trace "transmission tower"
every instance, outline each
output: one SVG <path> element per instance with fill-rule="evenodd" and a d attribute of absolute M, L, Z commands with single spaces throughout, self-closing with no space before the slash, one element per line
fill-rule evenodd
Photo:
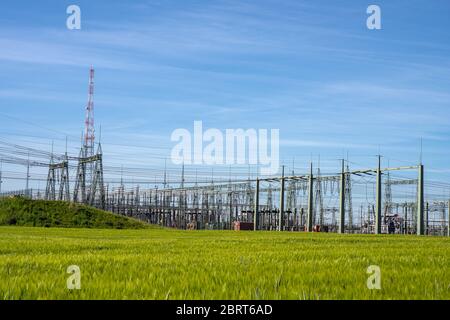
<path fill-rule="evenodd" d="M 55 188 L 56 180 L 55 173 L 55 169 L 53 161 L 53 151 L 51 156 L 48 173 L 46 190 L 45 195 L 45 199 L 48 200 L 56 200 L 55 197 Z"/>
<path fill-rule="evenodd" d="M 388 170 L 387 177 L 385 184 L 385 202 L 384 219 L 384 223 L 387 223 L 387 216 L 391 214 L 392 204 L 392 192 L 390 174 Z"/>
<path fill-rule="evenodd" d="M 49 166 L 45 196 L 45 200 L 59 200 L 70 201 L 69 190 L 69 182 L 68 165 L 68 161 L 64 160 L 63 162 L 54 164 L 52 162 Z M 56 182 L 59 186 L 58 197 L 56 197 Z"/>
<path fill-rule="evenodd" d="M 272 209 L 273 211 L 273 200 L 272 189 L 272 185 L 269 185 L 267 199 L 267 209 L 271 211 Z"/>
<path fill-rule="evenodd" d="M 320 168 L 318 168 L 317 171 L 317 178 L 315 186 L 316 187 L 315 194 L 314 216 L 313 221 L 315 221 L 321 226 L 323 226 L 324 222 L 324 209 L 323 205 L 322 184 L 320 171 Z M 319 213 L 319 217 L 317 217 L 317 214 L 316 207 Z"/>
<path fill-rule="evenodd" d="M 268 215 L 267 219 L 269 223 L 269 227 L 270 227 L 274 224 L 273 209 L 273 197 L 272 186 L 273 185 L 269 184 L 267 194 L 267 202 L 266 207 L 267 205 L 267 211 Z"/>
<path fill-rule="evenodd" d="M 90 165 L 94 168 L 92 184 L 90 189 L 89 204 L 94 205 L 103 209 L 105 208 L 105 201 L 104 184 L 103 173 L 102 154 L 102 150 L 101 145 L 99 142 L 96 155 L 86 159 Z"/>
<path fill-rule="evenodd" d="M 250 180 L 250 176 L 249 178 L 245 188 L 245 203 L 247 207 L 246 210 L 249 212 L 253 210 L 254 210 L 254 191 L 251 184 Z M 247 218 L 250 219 L 250 217 Z"/>
<path fill-rule="evenodd" d="M 287 209 L 291 211 L 292 212 L 294 212 L 297 206 L 296 195 L 297 192 L 296 188 L 296 184 L 295 180 L 290 180 L 287 190 Z M 292 176 L 294 176 L 294 170 L 292 170 Z"/>
<path fill-rule="evenodd" d="M 196 171 L 196 175 L 194 187 L 193 200 L 193 208 L 195 212 L 198 212 L 199 208 L 199 197 L 198 188 L 197 169 Z"/>
<path fill-rule="evenodd" d="M 86 163 L 84 155 L 84 149 L 83 146 L 80 150 L 77 169 L 75 184 L 73 197 L 73 201 L 75 202 L 86 203 Z"/>

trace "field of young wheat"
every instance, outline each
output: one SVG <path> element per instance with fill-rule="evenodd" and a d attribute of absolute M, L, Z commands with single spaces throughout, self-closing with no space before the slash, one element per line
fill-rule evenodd
<path fill-rule="evenodd" d="M 126 230 L 34 228 L 24 227 L 0 227 L 0 299 L 450 299 L 450 239 L 442 237 L 343 235 L 316 233 L 208 231 L 181 231 L 161 229 Z M 67 289 L 67 279 L 72 275 L 66 272 L 70 265 L 78 265 L 80 272 L 80 289 Z M 381 289 L 368 289 L 367 281 L 371 274 L 367 273 L 367 268 L 372 265 L 379 266 Z"/>

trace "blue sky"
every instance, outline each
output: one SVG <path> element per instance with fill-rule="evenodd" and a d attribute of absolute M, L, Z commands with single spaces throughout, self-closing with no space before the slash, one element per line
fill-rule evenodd
<path fill-rule="evenodd" d="M 296 170 L 305 171 L 311 158 L 317 161 L 319 154 L 323 166 L 333 172 L 339 168 L 337 159 L 348 156 L 355 167 L 374 167 L 376 154 L 381 153 L 390 164 L 413 164 L 418 161 L 420 141 L 423 137 L 423 158 L 429 178 L 444 180 L 450 179 L 450 3 L 446 1 L 273 1 L 28 1 L 18 0 L 3 6 L 0 11 L 0 138 L 4 140 L 48 150 L 53 139 L 56 151 L 64 151 L 65 135 L 69 135 L 69 152 L 76 154 L 82 129 L 87 95 L 88 68 L 95 66 L 95 116 L 97 126 L 102 125 L 102 139 L 106 160 L 111 165 L 147 167 L 156 170 L 162 168 L 172 146 L 170 135 L 175 128 L 193 128 L 193 120 L 202 120 L 205 128 L 280 128 L 281 162 L 291 167 L 294 157 Z M 81 7 L 82 30 L 66 29 L 66 9 L 71 3 Z M 366 9 L 371 3 L 381 6 L 382 30 L 368 30 Z"/>

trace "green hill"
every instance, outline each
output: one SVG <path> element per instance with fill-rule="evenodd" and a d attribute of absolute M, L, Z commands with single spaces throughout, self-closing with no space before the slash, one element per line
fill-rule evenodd
<path fill-rule="evenodd" d="M 140 221 L 83 205 L 59 201 L 32 200 L 21 197 L 8 198 L 0 199 L 0 225 L 32 226 L 41 227 L 85 228 L 100 228 L 123 229 L 140 229 L 149 227 L 149 225 Z"/>

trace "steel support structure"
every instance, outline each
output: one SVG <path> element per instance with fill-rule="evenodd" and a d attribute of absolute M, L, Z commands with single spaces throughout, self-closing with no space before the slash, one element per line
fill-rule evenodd
<path fill-rule="evenodd" d="M 254 229 L 255 231 L 258 230 L 259 226 L 259 198 L 260 180 L 258 179 L 256 179 L 255 195 L 254 212 Z"/>
<path fill-rule="evenodd" d="M 376 200 L 375 221 L 375 234 L 381 234 L 382 230 L 381 226 L 382 226 L 381 214 L 382 210 L 382 182 L 381 161 L 381 156 L 378 156 L 378 165 L 376 173 Z"/>
<path fill-rule="evenodd" d="M 282 166 L 282 175 L 280 179 L 280 209 L 279 213 L 278 230 L 281 231 L 283 230 L 284 209 L 285 197 L 285 183 L 284 170 L 284 166 Z"/>
<path fill-rule="evenodd" d="M 313 166 L 311 162 L 310 167 L 309 181 L 308 190 L 308 201 L 307 222 L 307 226 L 306 231 L 310 232 L 313 231 L 313 209 L 314 211 L 313 205 L 314 201 L 313 196 L 314 198 L 313 192 L 314 188 L 313 187 L 314 182 L 313 171 Z"/>
<path fill-rule="evenodd" d="M 424 167 L 421 163 L 418 168 L 418 176 L 417 197 L 417 224 L 416 231 L 417 235 L 424 235 L 425 233 L 424 218 L 424 182 L 423 178 L 424 174 Z"/>
<path fill-rule="evenodd" d="M 447 221 L 447 236 L 450 237 L 450 198 L 448 201 Z"/>
<path fill-rule="evenodd" d="M 343 233 L 345 232 L 345 192 L 346 188 L 345 183 L 346 178 L 345 176 L 346 174 L 344 170 L 344 160 L 342 160 L 342 164 L 340 178 L 340 184 L 339 205 L 339 221 L 338 232 L 342 234 Z"/>

